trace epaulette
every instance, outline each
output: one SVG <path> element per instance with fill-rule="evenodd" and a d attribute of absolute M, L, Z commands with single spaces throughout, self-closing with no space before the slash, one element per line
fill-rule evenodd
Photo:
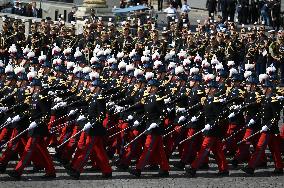
<path fill-rule="evenodd" d="M 278 98 L 274 96 L 272 97 L 271 98 L 271 102 L 278 102 Z"/>
<path fill-rule="evenodd" d="M 158 95 L 156 95 L 156 101 L 160 101 L 164 99 L 164 96 L 162 97 Z"/>
<path fill-rule="evenodd" d="M 105 99 L 104 98 L 104 96 L 102 95 L 100 95 L 96 98 L 99 100 Z"/>
<path fill-rule="evenodd" d="M 201 95 L 205 93 L 201 90 L 197 90 L 197 95 Z"/>
<path fill-rule="evenodd" d="M 47 98 L 47 96 L 41 95 L 39 95 L 40 100 Z"/>
<path fill-rule="evenodd" d="M 175 93 L 178 89 L 175 87 L 171 88 L 170 88 L 172 93 Z"/>
<path fill-rule="evenodd" d="M 145 89 L 143 96 L 144 97 L 149 95 L 148 91 L 146 90 Z"/>
<path fill-rule="evenodd" d="M 214 97 L 214 98 L 213 102 L 216 103 L 220 102 L 219 97 Z"/>

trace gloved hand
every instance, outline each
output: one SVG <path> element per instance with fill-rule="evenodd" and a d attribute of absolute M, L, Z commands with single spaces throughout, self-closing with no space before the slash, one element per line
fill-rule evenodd
<path fill-rule="evenodd" d="M 266 56 L 267 54 L 267 50 L 265 49 L 262 53 L 263 56 Z"/>
<path fill-rule="evenodd" d="M 53 91 L 48 91 L 48 95 L 51 96 L 55 94 Z"/>
<path fill-rule="evenodd" d="M 172 108 L 167 108 L 167 111 L 170 112 L 174 109 Z"/>
<path fill-rule="evenodd" d="M 265 132 L 269 129 L 266 125 L 262 127 L 261 132 Z"/>
<path fill-rule="evenodd" d="M 191 119 L 191 122 L 196 122 L 198 120 L 197 117 L 193 116 Z"/>
<path fill-rule="evenodd" d="M 235 113 L 233 112 L 230 114 L 229 114 L 228 118 L 230 119 L 234 117 L 235 117 Z"/>
<path fill-rule="evenodd" d="M 85 131 L 91 128 L 92 126 L 93 125 L 89 122 L 85 124 L 83 128 L 83 131 Z"/>
<path fill-rule="evenodd" d="M 115 111 L 116 113 L 120 112 L 124 110 L 124 107 L 118 106 L 116 106 Z"/>
<path fill-rule="evenodd" d="M 277 96 L 277 99 L 280 100 L 284 99 L 284 96 Z"/>
<path fill-rule="evenodd" d="M 86 117 L 84 115 L 80 115 L 77 120 L 78 121 L 82 121 L 86 120 Z"/>
<path fill-rule="evenodd" d="M 254 119 L 250 119 L 249 124 L 248 122 L 248 126 L 255 124 L 255 123 Z"/>
<path fill-rule="evenodd" d="M 183 116 L 182 116 L 180 117 L 179 118 L 178 123 L 180 123 L 186 120 L 187 119 Z"/>
<path fill-rule="evenodd" d="M 46 84 L 42 84 L 43 89 L 44 88 L 46 88 L 50 85 Z"/>
<path fill-rule="evenodd" d="M 185 108 L 179 108 L 175 111 L 180 112 L 185 112 L 186 111 Z"/>
<path fill-rule="evenodd" d="M 77 109 L 73 110 L 70 110 L 69 114 L 67 115 L 70 116 L 74 115 L 77 111 Z"/>
<path fill-rule="evenodd" d="M 166 98 L 165 100 L 164 98 L 164 103 L 167 104 L 171 101 L 171 98 Z"/>
<path fill-rule="evenodd" d="M 209 131 L 211 129 L 211 125 L 210 124 L 206 124 L 204 128 L 203 130 L 202 128 L 202 132 L 207 131 Z"/>
<path fill-rule="evenodd" d="M 10 117 L 8 117 L 6 121 L 8 123 L 12 121 L 12 118 Z"/>
<path fill-rule="evenodd" d="M 35 122 L 33 122 L 29 125 L 28 130 L 34 129 L 37 125 L 37 123 Z"/>
<path fill-rule="evenodd" d="M 222 98 L 218 100 L 221 102 L 222 103 L 226 102 L 226 98 Z"/>
<path fill-rule="evenodd" d="M 156 128 L 158 125 L 156 123 L 152 123 L 147 130 L 150 130 Z"/>
<path fill-rule="evenodd" d="M 53 110 L 57 110 L 59 107 L 57 103 L 56 105 L 55 105 L 50 109 Z"/>
<path fill-rule="evenodd" d="M 20 116 L 19 115 L 15 115 L 17 116 L 13 117 L 12 121 L 10 122 L 14 123 L 19 121 L 20 120 Z"/>
<path fill-rule="evenodd" d="M 0 112 L 6 112 L 8 109 L 8 107 L 0 107 Z"/>
<path fill-rule="evenodd" d="M 139 126 L 140 124 L 140 122 L 136 120 L 133 125 L 135 127 Z"/>
<path fill-rule="evenodd" d="M 54 103 L 58 103 L 62 101 L 62 98 L 57 97 L 54 99 Z"/>
<path fill-rule="evenodd" d="M 127 121 L 131 121 L 133 118 L 132 114 L 131 116 L 130 114 L 127 118 Z"/>
<path fill-rule="evenodd" d="M 110 106 L 114 106 L 116 104 L 113 102 L 109 102 L 105 105 Z"/>
<path fill-rule="evenodd" d="M 60 102 L 56 105 L 58 105 L 58 107 L 64 107 L 68 104 L 65 102 Z"/>

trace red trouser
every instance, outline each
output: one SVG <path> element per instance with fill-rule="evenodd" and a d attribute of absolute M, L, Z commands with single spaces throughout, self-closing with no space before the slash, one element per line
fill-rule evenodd
<path fill-rule="evenodd" d="M 234 158 L 236 160 L 239 162 L 245 162 L 249 160 L 250 158 L 250 145 L 253 144 L 254 148 L 256 148 L 257 142 L 259 138 L 259 136 L 255 136 L 248 140 L 240 144 L 238 148 L 237 152 Z M 255 132 L 251 129 L 246 129 L 243 139 L 244 140 L 246 139 L 254 133 Z M 266 158 L 265 151 L 262 152 L 261 157 L 259 163 L 260 164 L 264 162 L 266 162 Z"/>
<path fill-rule="evenodd" d="M 215 157 L 215 159 L 218 165 L 219 171 L 228 171 L 228 166 L 224 153 L 222 149 L 222 143 L 220 139 L 216 137 L 212 137 L 206 136 L 203 141 L 200 151 L 198 152 L 197 157 L 193 162 L 191 166 L 194 169 L 198 169 L 208 155 L 211 149 Z"/>
<path fill-rule="evenodd" d="M 75 153 L 71 163 L 71 166 L 73 166 L 76 160 L 81 154 L 85 148 L 86 144 L 85 145 L 86 141 L 86 138 L 87 136 L 85 132 L 82 132 L 80 135 L 79 140 L 77 144 L 76 152 Z"/>
<path fill-rule="evenodd" d="M 61 151 L 61 158 L 67 161 L 70 161 L 72 157 L 72 156 L 75 151 L 77 144 L 78 141 L 80 137 L 78 135 L 75 137 L 70 139 L 67 144 L 64 145 L 60 151 Z M 73 130 L 70 136 L 71 137 L 78 133 L 79 129 L 80 130 L 78 126 L 75 126 L 73 129 Z"/>
<path fill-rule="evenodd" d="M 282 125 L 281 131 L 280 136 L 281 134 L 281 151 L 283 155 L 284 153 L 284 125 Z"/>
<path fill-rule="evenodd" d="M 185 163 L 192 163 L 192 162 L 196 157 L 198 150 L 199 152 L 200 147 L 200 143 L 202 143 L 202 134 L 198 134 L 200 135 L 197 135 L 191 139 L 183 143 L 183 149 L 181 157 L 181 161 Z M 187 130 L 187 139 L 196 133 L 196 130 L 191 128 Z"/>
<path fill-rule="evenodd" d="M 179 154 L 181 157 L 182 149 L 182 145 L 179 144 L 179 142 L 185 138 L 186 131 L 179 125 L 173 125 L 175 131 L 173 132 L 169 135 L 167 135 L 165 142 L 165 150 L 167 157 L 167 158 L 171 158 L 170 157 L 177 146 L 178 146 Z M 167 132 L 170 132 L 168 129 Z"/>
<path fill-rule="evenodd" d="M 240 132 L 232 138 L 230 139 L 224 144 L 223 149 L 225 153 L 227 153 L 232 154 L 236 152 L 238 147 L 237 143 L 243 138 L 244 132 L 245 131 L 242 131 Z M 238 125 L 234 124 L 229 124 L 228 131 L 227 129 L 226 137 L 228 137 L 230 136 L 241 129 L 243 126 Z"/>
<path fill-rule="evenodd" d="M 22 156 L 20 160 L 15 168 L 16 171 L 21 174 L 26 166 L 28 165 L 31 160 L 33 161 L 35 160 L 40 166 L 45 168 L 46 174 L 51 174 L 49 175 L 55 174 L 55 170 L 53 162 L 51 157 L 48 151 L 44 141 L 43 138 L 39 137 L 29 137 Z"/>
<path fill-rule="evenodd" d="M 267 146 L 268 145 L 272 155 L 275 164 L 275 168 L 280 169 L 284 168 L 283 167 L 279 145 L 280 143 L 280 136 L 264 132 L 262 132 L 258 141 L 255 152 L 252 155 L 250 160 L 248 164 L 249 167 L 254 169 L 257 165 L 259 161 L 261 158 L 262 154 L 265 150 Z"/>
<path fill-rule="evenodd" d="M 136 166 L 136 169 L 142 170 L 146 165 L 148 163 L 149 163 L 150 158 L 154 158 L 155 159 L 154 161 L 159 163 L 161 170 L 168 171 L 169 169 L 169 165 L 163 146 L 163 139 L 161 135 L 147 135 L 146 140 L 142 154 L 140 157 Z"/>
<path fill-rule="evenodd" d="M 133 142 L 130 146 L 126 148 L 124 153 L 121 158 L 120 163 L 126 165 L 130 165 L 132 159 L 135 158 L 139 158 L 142 152 L 143 143 L 142 142 L 143 138 L 141 137 L 139 138 Z M 140 132 L 136 130 L 133 130 L 129 132 L 129 139 L 132 140 L 136 138 L 140 133 Z"/>
<path fill-rule="evenodd" d="M 12 130 L 5 127 L 4 127 L 1 132 L 0 137 L 0 143 L 3 142 L 3 143 L 7 141 L 8 141 L 8 140 L 10 137 L 12 133 Z"/>
<path fill-rule="evenodd" d="M 91 152 L 95 152 L 95 155 L 92 156 L 96 159 L 96 163 L 102 171 L 105 174 L 113 172 L 109 163 L 109 160 L 106 154 L 105 150 L 103 146 L 103 138 L 100 136 L 92 136 L 88 135 L 86 141 L 86 145 L 85 147 L 78 157 L 73 159 L 75 160 L 72 167 L 73 169 L 81 173 L 90 156 Z"/>
<path fill-rule="evenodd" d="M 7 165 L 10 160 L 11 156 L 14 154 L 18 154 L 23 155 L 21 154 L 25 151 L 24 150 L 26 143 L 27 142 L 25 137 L 23 136 L 20 137 L 20 138 L 8 143 L 6 150 L 2 153 L 2 155 L 0 159 L 0 163 L 3 165 Z M 13 129 L 12 133 L 11 138 L 14 138 L 18 133 L 17 129 Z"/>

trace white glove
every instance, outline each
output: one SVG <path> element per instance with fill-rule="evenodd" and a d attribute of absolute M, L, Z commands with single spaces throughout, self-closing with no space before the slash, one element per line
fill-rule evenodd
<path fill-rule="evenodd" d="M 69 114 L 67 115 L 69 116 L 74 115 L 76 113 L 77 109 L 75 110 L 70 110 Z"/>
<path fill-rule="evenodd" d="M 59 107 L 65 107 L 67 104 L 67 102 L 60 102 L 59 105 Z"/>
<path fill-rule="evenodd" d="M 16 116 L 12 119 L 12 123 L 18 122 L 20 120 L 20 116 L 18 115 Z"/>
<path fill-rule="evenodd" d="M 164 103 L 167 104 L 172 100 L 170 98 L 166 98 L 165 100 L 164 98 Z"/>
<path fill-rule="evenodd" d="M 6 121 L 7 123 L 12 121 L 11 117 L 10 117 L 9 118 L 8 117 Z"/>
<path fill-rule="evenodd" d="M 107 106 L 112 106 L 116 104 L 113 102 L 109 102 L 108 101 Z"/>
<path fill-rule="evenodd" d="M 203 130 L 202 128 L 202 132 L 207 131 L 209 131 L 211 128 L 210 124 L 206 124 L 204 128 Z"/>
<path fill-rule="evenodd" d="M 91 128 L 92 126 L 93 125 L 89 122 L 85 124 L 83 128 L 83 131 L 85 131 Z"/>
<path fill-rule="evenodd" d="M 267 54 L 267 50 L 264 50 L 262 53 L 263 56 L 266 56 Z"/>
<path fill-rule="evenodd" d="M 123 111 L 124 108 L 120 106 L 116 106 L 115 110 L 116 112 L 120 112 Z"/>
<path fill-rule="evenodd" d="M 221 103 L 226 102 L 226 98 L 222 99 L 219 99 L 219 100 Z"/>
<path fill-rule="evenodd" d="M 167 111 L 170 112 L 174 109 L 171 108 L 167 108 Z"/>
<path fill-rule="evenodd" d="M 233 111 L 230 115 L 229 113 L 228 119 L 229 117 L 230 119 L 234 117 L 235 117 L 235 113 Z"/>
<path fill-rule="evenodd" d="M 8 109 L 8 107 L 0 107 L 0 112 L 6 112 Z"/>
<path fill-rule="evenodd" d="M 83 115 L 80 115 L 77 120 L 78 121 L 83 121 L 87 118 Z"/>
<path fill-rule="evenodd" d="M 191 122 L 196 122 L 198 120 L 197 117 L 193 116 L 191 119 Z"/>
<path fill-rule="evenodd" d="M 140 124 L 139 121 L 136 120 L 133 125 L 135 127 L 136 127 Z"/>
<path fill-rule="evenodd" d="M 43 89 L 44 88 L 46 88 L 50 85 L 46 84 L 42 84 Z"/>
<path fill-rule="evenodd" d="M 158 125 L 156 123 L 152 123 L 147 130 L 150 130 L 157 127 Z"/>
<path fill-rule="evenodd" d="M 255 123 L 254 119 L 250 119 L 249 124 L 248 122 L 248 126 L 255 124 Z"/>
<path fill-rule="evenodd" d="M 28 130 L 30 130 L 36 127 L 37 126 L 36 122 L 33 122 L 29 125 Z"/>
<path fill-rule="evenodd" d="M 127 121 L 129 121 L 133 119 L 133 117 L 134 116 L 130 115 L 127 117 Z"/>
<path fill-rule="evenodd" d="M 48 94 L 49 95 L 53 95 L 56 94 L 52 91 L 49 91 Z"/>
<path fill-rule="evenodd" d="M 186 111 L 185 108 L 179 108 L 178 107 L 177 112 L 185 112 Z"/>
<path fill-rule="evenodd" d="M 185 121 L 187 119 L 183 116 L 179 117 L 178 123 Z"/>
<path fill-rule="evenodd" d="M 55 103 L 61 102 L 62 100 L 62 98 L 56 97 L 54 100 Z"/>
<path fill-rule="evenodd" d="M 58 104 L 57 104 L 50 109 L 54 110 L 58 109 L 59 105 L 58 107 Z"/>
<path fill-rule="evenodd" d="M 269 129 L 266 125 L 262 127 L 261 132 L 265 132 Z"/>

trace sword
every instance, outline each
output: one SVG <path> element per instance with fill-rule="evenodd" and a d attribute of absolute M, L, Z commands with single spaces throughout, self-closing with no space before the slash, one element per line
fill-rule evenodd
<path fill-rule="evenodd" d="M 131 144 L 137 140 L 139 138 L 145 133 L 149 130 L 147 129 L 145 130 L 135 138 L 123 147 L 126 148 Z"/>

